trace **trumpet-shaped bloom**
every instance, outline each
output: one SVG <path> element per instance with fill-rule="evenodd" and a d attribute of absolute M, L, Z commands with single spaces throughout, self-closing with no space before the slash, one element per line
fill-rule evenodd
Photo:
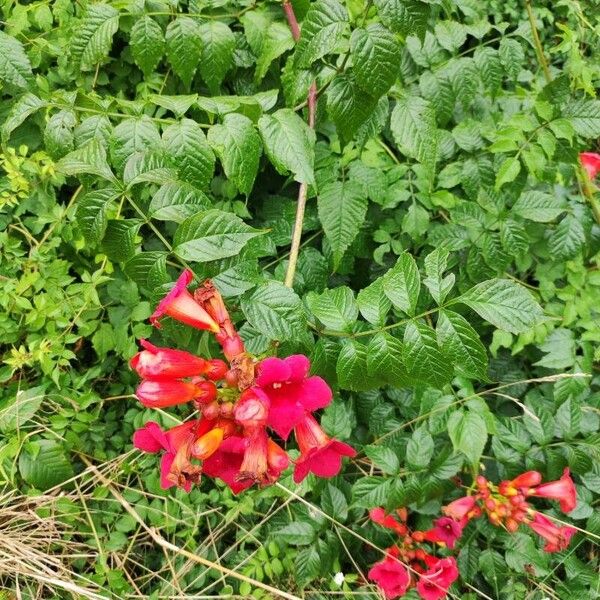
<path fill-rule="evenodd" d="M 585 152 L 579 154 L 580 161 L 582 165 L 586 171 L 590 179 L 594 179 L 600 171 L 600 154 L 591 152 Z"/>
<path fill-rule="evenodd" d="M 131 367 L 144 379 L 156 380 L 161 379 L 173 379 L 197 376 L 203 374 L 209 366 L 207 361 L 188 352 L 166 348 L 158 348 L 146 340 L 139 340 L 144 349 L 133 357 L 130 362 Z"/>
<path fill-rule="evenodd" d="M 453 549 L 457 540 L 461 537 L 463 529 L 463 525 L 459 522 L 449 517 L 442 517 L 434 520 L 434 527 L 425 533 L 425 540 L 444 543 L 448 548 Z"/>
<path fill-rule="evenodd" d="M 204 395 L 201 389 L 193 384 L 188 382 L 177 380 L 143 380 L 136 390 L 136 396 L 144 406 L 151 408 L 162 408 L 184 403 L 188 402 L 200 395 Z"/>
<path fill-rule="evenodd" d="M 446 596 L 449 587 L 457 578 L 459 574 L 455 559 L 452 557 L 439 560 L 424 573 L 420 576 L 416 586 L 417 591 L 423 600 L 440 600 Z"/>
<path fill-rule="evenodd" d="M 217 451 L 204 461 L 203 466 L 203 471 L 207 476 L 220 479 L 228 485 L 234 494 L 236 494 L 251 486 L 254 482 L 248 479 L 244 480 L 239 480 L 240 470 L 244 457 L 246 446 L 245 438 L 237 435 L 233 435 L 224 439 Z"/>
<path fill-rule="evenodd" d="M 499 486 L 499 490 L 502 495 L 510 497 L 511 496 L 515 496 L 522 492 L 523 493 L 527 493 L 530 488 L 536 486 L 542 482 L 542 475 L 537 471 L 528 471 L 521 474 L 512 480 L 508 481 L 502 481 Z"/>
<path fill-rule="evenodd" d="M 476 500 L 474 496 L 466 496 L 456 500 L 445 506 L 442 510 L 445 515 L 457 521 L 460 521 L 466 517 L 476 506 Z"/>
<path fill-rule="evenodd" d="M 180 276 L 171 290 L 160 303 L 150 318 L 152 324 L 159 327 L 159 319 L 165 314 L 179 321 L 199 329 L 208 330 L 215 332 L 219 332 L 219 326 L 214 320 L 194 299 L 187 289 L 193 278 L 193 273 L 186 268 Z"/>
<path fill-rule="evenodd" d="M 293 479 L 296 483 L 300 483 L 311 471 L 318 477 L 327 478 L 333 477 L 339 473 L 343 456 L 354 457 L 357 453 L 352 447 L 327 435 L 316 420 L 309 413 L 305 413 L 303 420 L 295 427 L 295 434 L 301 454 L 300 458 L 296 462 Z"/>
<path fill-rule="evenodd" d="M 570 472 L 568 468 L 564 468 L 563 474 L 559 480 L 542 484 L 529 491 L 529 494 L 537 497 L 541 497 L 558 500 L 562 511 L 566 513 L 573 511 L 577 504 L 576 493 L 576 489 L 573 481 L 570 476 Z"/>
<path fill-rule="evenodd" d="M 369 571 L 367 576 L 371 580 L 375 582 L 384 594 L 387 600 L 393 600 L 402 596 L 406 593 L 411 581 L 407 566 L 397 559 L 397 553 L 392 549 L 384 559 L 373 566 Z"/>
<path fill-rule="evenodd" d="M 533 519 L 529 524 L 532 530 L 545 539 L 547 543 L 544 547 L 545 552 L 557 552 L 566 549 L 569 545 L 571 538 L 576 532 L 575 528 L 566 526 L 560 527 L 555 525 L 551 520 L 540 513 L 536 512 Z"/>
<path fill-rule="evenodd" d="M 276 358 L 267 358 L 258 365 L 258 374 L 256 378 L 256 385 L 264 391 L 270 401 L 268 424 L 281 438 L 286 439 L 294 427 L 303 421 L 305 412 L 312 411 L 325 407 L 331 402 L 332 396 L 331 390 L 325 381 L 318 376 L 308 377 L 310 363 L 307 357 L 303 355 L 293 355 L 284 359 Z"/>

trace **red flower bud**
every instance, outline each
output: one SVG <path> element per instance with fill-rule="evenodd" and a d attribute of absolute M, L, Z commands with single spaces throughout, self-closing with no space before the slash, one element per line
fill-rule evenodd
<path fill-rule="evenodd" d="M 227 364 L 223 361 L 219 359 L 212 359 L 207 362 L 207 367 L 204 373 L 208 379 L 214 381 L 218 381 L 224 378 L 227 372 L 228 368 Z"/>

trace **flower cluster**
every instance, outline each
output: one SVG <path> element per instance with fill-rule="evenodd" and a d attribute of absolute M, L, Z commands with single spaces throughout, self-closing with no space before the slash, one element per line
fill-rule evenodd
<path fill-rule="evenodd" d="M 160 327 L 160 319 L 165 315 L 196 328 L 212 332 L 222 349 L 226 361 L 218 359 L 206 360 L 184 351 L 157 347 L 145 340 L 140 341 L 143 348 L 130 362 L 142 379 L 135 395 L 145 407 L 162 408 L 189 403 L 197 410 L 197 416 L 165 432 L 153 421 L 134 433 L 134 446 L 148 453 L 163 452 L 161 460 L 161 486 L 166 489 L 175 485 L 189 491 L 202 475 L 221 479 L 236 493 L 256 483 L 263 485 L 273 483 L 290 464 L 289 454 L 270 436 L 272 431 L 285 441 L 293 431 L 301 455 L 295 462 L 294 481 L 299 483 L 311 472 L 320 477 L 332 477 L 339 473 L 343 456 L 352 457 L 357 453 L 352 447 L 326 435 L 312 413 L 327 406 L 332 400 L 332 391 L 322 378 L 309 375 L 310 362 L 305 355 L 294 355 L 283 359 L 271 357 L 258 361 L 248 353 L 230 318 L 221 296 L 211 281 L 206 281 L 192 294 L 187 290 L 193 275 L 186 269 L 149 319 L 156 327 Z"/>
<path fill-rule="evenodd" d="M 395 514 L 385 514 L 384 508 L 374 508 L 369 513 L 372 521 L 395 532 L 399 537 L 399 542 L 387 549 L 385 558 L 373 566 L 368 573 L 368 578 L 376 582 L 386 597 L 390 600 L 404 595 L 413 586 L 423 600 L 438 600 L 445 597 L 448 589 L 458 576 L 458 569 L 454 557 L 438 558 L 428 552 L 424 542 L 428 541 L 428 532 L 410 530 L 406 524 L 407 516 L 406 509 L 398 509 Z M 441 537 L 445 537 L 445 525 L 439 523 L 436 527 Z"/>
<path fill-rule="evenodd" d="M 477 477 L 469 494 L 452 502 L 442 509 L 444 515 L 433 522 L 433 527 L 426 531 L 410 531 L 406 526 L 406 509 L 399 509 L 395 515 L 386 515 L 382 508 L 375 508 L 370 511 L 371 521 L 398 533 L 401 542 L 387 549 L 385 558 L 370 569 L 368 578 L 375 581 L 389 600 L 403 596 L 414 583 L 418 593 L 425 600 L 437 600 L 445 597 L 448 588 L 459 574 L 453 557 L 438 559 L 429 554 L 421 544 L 428 543 L 453 550 L 469 520 L 485 515 L 493 525 L 502 527 L 513 534 L 523 523 L 545 540 L 544 551 L 555 552 L 566 549 L 576 531 L 573 527 L 556 525 L 550 518 L 531 507 L 529 498 L 544 498 L 557 500 L 562 511 L 568 513 L 576 507 L 576 488 L 570 476 L 569 469 L 565 469 L 560 480 L 543 483 L 541 474 L 536 471 L 528 471 L 511 480 L 505 480 L 496 486 L 481 475 Z"/>

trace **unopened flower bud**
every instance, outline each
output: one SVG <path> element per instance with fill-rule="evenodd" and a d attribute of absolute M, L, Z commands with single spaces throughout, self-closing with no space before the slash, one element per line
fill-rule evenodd
<path fill-rule="evenodd" d="M 212 359 L 207 362 L 207 366 L 204 373 L 208 379 L 214 381 L 218 381 L 224 378 L 228 370 L 227 364 L 223 361 L 219 359 Z"/>
<path fill-rule="evenodd" d="M 219 428 L 215 428 L 203 435 L 194 442 L 191 447 L 191 454 L 195 459 L 203 460 L 211 456 L 219 447 L 223 439 L 223 430 Z"/>
<path fill-rule="evenodd" d="M 215 419 L 219 416 L 220 412 L 220 406 L 218 402 L 214 401 L 209 404 L 202 407 L 202 413 L 205 418 L 211 420 Z"/>

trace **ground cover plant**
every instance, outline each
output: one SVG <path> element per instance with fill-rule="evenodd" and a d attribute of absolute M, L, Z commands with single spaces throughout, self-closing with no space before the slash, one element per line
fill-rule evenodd
<path fill-rule="evenodd" d="M 594 0 L 484 0 L 297 0 L 292 2 L 237 0 L 1 1 L 0 6 L 0 598 L 347 598 L 587 600 L 600 597 L 598 562 L 600 475 L 600 195 L 597 176 L 600 170 L 600 5 Z"/>

